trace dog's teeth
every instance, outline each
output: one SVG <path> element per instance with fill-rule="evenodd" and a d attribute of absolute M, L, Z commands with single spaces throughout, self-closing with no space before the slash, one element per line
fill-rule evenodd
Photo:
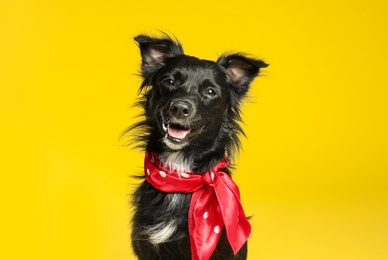
<path fill-rule="evenodd" d="M 164 124 L 163 122 L 162 127 L 165 132 L 167 132 L 169 125 L 165 123 Z"/>

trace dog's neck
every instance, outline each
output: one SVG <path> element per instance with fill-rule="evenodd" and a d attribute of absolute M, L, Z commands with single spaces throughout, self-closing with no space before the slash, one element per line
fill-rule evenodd
<path fill-rule="evenodd" d="M 163 166 L 173 171 L 175 171 L 179 173 L 186 172 L 192 172 L 196 167 L 193 156 L 185 156 L 183 152 L 179 151 L 169 151 L 167 152 L 163 152 L 160 156 L 164 164 Z"/>
<path fill-rule="evenodd" d="M 224 155 L 219 153 L 214 154 L 202 155 L 202 157 L 198 157 L 198 153 L 186 153 L 183 151 L 165 151 L 158 154 L 164 163 L 164 167 L 176 172 L 180 173 L 185 172 L 195 172 L 199 173 L 208 171 L 210 169 L 224 157 Z"/>

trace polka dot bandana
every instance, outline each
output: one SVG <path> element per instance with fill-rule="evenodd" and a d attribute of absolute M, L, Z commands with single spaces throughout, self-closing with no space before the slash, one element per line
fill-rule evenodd
<path fill-rule="evenodd" d="M 246 217 L 241 204 L 239 190 L 237 186 L 229 175 L 221 170 L 226 168 L 229 164 L 228 160 L 224 158 L 210 170 L 204 173 L 198 174 L 190 172 L 178 173 L 170 170 L 164 167 L 156 153 L 147 152 L 145 156 L 144 168 L 146 179 L 153 187 L 163 192 L 175 192 L 192 193 L 188 218 L 192 257 L 193 260 L 209 260 L 217 245 L 223 229 L 225 228 L 227 237 L 235 255 L 245 243 L 251 232 L 251 227 Z"/>

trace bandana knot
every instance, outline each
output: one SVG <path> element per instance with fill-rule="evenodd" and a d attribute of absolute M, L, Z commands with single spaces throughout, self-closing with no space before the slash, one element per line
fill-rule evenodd
<path fill-rule="evenodd" d="M 202 177 L 203 180 L 206 184 L 210 186 L 214 186 L 214 180 L 215 176 L 214 172 L 206 172 Z"/>
<path fill-rule="evenodd" d="M 204 173 L 200 174 L 189 172 L 178 173 L 165 168 L 163 164 L 156 153 L 147 152 L 145 156 L 144 168 L 146 179 L 154 188 L 164 192 L 173 192 L 192 193 L 189 210 L 188 220 L 191 249 L 193 260 L 208 260 L 211 256 L 216 248 L 223 229 L 225 228 L 227 238 L 235 255 L 245 243 L 251 232 L 251 227 L 246 217 L 241 204 L 239 190 L 237 186 L 233 181 L 229 174 L 222 172 L 230 163 L 225 157 L 210 170 Z"/>

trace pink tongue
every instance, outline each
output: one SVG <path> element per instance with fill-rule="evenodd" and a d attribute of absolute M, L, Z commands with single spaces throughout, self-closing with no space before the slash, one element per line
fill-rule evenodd
<path fill-rule="evenodd" d="M 168 130 L 168 134 L 172 137 L 178 139 L 183 139 L 186 135 L 190 133 L 191 130 L 189 129 L 185 130 L 187 129 L 177 129 L 169 127 Z"/>

